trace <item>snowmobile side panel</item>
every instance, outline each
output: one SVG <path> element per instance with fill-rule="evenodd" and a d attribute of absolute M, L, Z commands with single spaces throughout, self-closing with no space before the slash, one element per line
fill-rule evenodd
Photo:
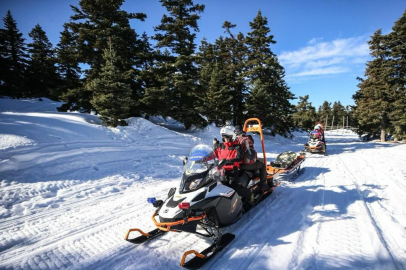
<path fill-rule="evenodd" d="M 166 231 L 161 231 L 163 230 L 156 229 L 147 233 L 144 232 L 139 229 L 129 229 L 125 237 L 125 240 L 131 243 L 136 244 L 141 244 L 149 241 L 157 237 L 166 233 Z M 137 231 L 143 235 L 140 236 L 132 239 L 128 239 L 130 232 L 132 232 L 133 231 Z"/>
<path fill-rule="evenodd" d="M 220 243 L 214 243 L 209 247 L 204 250 L 200 253 L 197 252 L 193 250 L 187 251 L 184 254 L 180 263 L 180 267 L 181 266 L 187 269 L 198 269 L 200 268 L 211 259 L 214 255 L 220 251 L 225 247 L 231 242 L 234 240 L 235 236 L 234 234 L 227 233 L 223 235 L 222 236 L 219 242 Z M 196 256 L 187 262 L 185 262 L 187 255 L 192 254 L 192 252 Z"/>

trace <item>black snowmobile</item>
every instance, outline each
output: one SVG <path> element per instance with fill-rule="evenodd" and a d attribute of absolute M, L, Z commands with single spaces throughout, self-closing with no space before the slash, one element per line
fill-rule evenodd
<path fill-rule="evenodd" d="M 239 184 L 249 188 L 254 194 L 254 202 L 250 204 L 240 197 L 235 190 L 224 184 L 233 179 L 231 175 L 225 175 L 225 180 L 218 171 L 222 164 L 216 159 L 211 146 L 201 144 L 193 147 L 190 152 L 189 157 L 184 160 L 184 169 L 179 188 L 173 188 L 169 191 L 168 196 L 165 200 L 158 200 L 149 197 L 148 202 L 157 208 L 153 214 L 152 219 L 157 229 L 147 233 L 139 229 L 129 229 L 124 239 L 134 244 L 142 244 L 170 231 L 192 233 L 213 239 L 213 244 L 201 252 L 192 250 L 186 251 L 182 257 L 180 265 L 188 269 L 198 269 L 233 240 L 236 236 L 230 233 L 222 234 L 221 229 L 235 223 L 245 213 L 265 198 L 271 193 L 261 193 L 259 186 L 259 176 L 252 172 L 241 172 L 237 180 Z M 130 233 L 134 231 L 140 232 L 141 236 L 130 238 Z M 190 254 L 195 254 L 194 258 L 186 262 L 186 257 Z M 262 126 L 254 128 L 257 132 L 260 128 L 263 143 Z M 273 181 L 271 174 L 267 180 Z"/>

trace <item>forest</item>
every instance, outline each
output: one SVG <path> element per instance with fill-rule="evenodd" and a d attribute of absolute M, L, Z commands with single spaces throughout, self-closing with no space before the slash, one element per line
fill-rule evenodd
<path fill-rule="evenodd" d="M 296 97 L 291 91 L 285 80 L 285 71 L 271 47 L 276 43 L 267 19 L 260 11 L 248 22 L 251 30 L 247 33 L 236 32 L 236 23 L 223 21 L 224 36 L 220 36 L 211 44 L 206 38 L 196 45 L 196 34 L 199 30 L 199 20 L 206 7 L 191 0 L 159 0 L 167 12 L 162 15 L 161 23 L 154 27 L 155 35 L 151 36 L 137 31 L 130 26 L 130 20 L 144 21 L 148 14 L 127 12 L 121 8 L 124 0 L 80 0 L 77 6 L 71 6 L 73 14 L 61 33 L 59 43 L 54 46 L 40 25 L 36 24 L 28 34 L 32 41 L 28 44 L 9 10 L 3 19 L 3 26 L 0 30 L 0 95 L 15 98 L 44 97 L 65 102 L 58 111 L 96 112 L 106 126 L 127 125 L 125 118 L 159 116 L 176 119 L 188 130 L 192 128 L 203 128 L 212 123 L 220 126 L 231 120 L 235 125 L 242 124 L 248 117 L 260 117 L 264 127 L 273 135 L 292 136 L 291 131 L 299 129 L 310 130 L 318 120 L 327 125 L 354 126 L 359 134 L 379 135 L 384 142 L 389 134 L 396 140 L 406 140 L 406 11 L 394 24 L 391 32 L 385 35 L 378 28 L 368 42 L 371 58 L 366 64 L 365 71 L 359 78 L 358 90 L 353 95 L 355 106 L 345 106 L 339 101 L 326 101 L 317 109 L 311 104 L 309 95 Z M 298 98 L 297 105 L 292 103 Z"/>

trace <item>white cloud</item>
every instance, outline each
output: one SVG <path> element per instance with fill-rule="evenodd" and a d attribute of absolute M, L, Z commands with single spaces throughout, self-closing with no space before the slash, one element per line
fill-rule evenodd
<path fill-rule="evenodd" d="M 351 71 L 351 66 L 357 63 L 366 62 L 369 54 L 369 48 L 367 42 L 369 36 L 365 35 L 360 37 L 348 38 L 347 39 L 341 38 L 330 41 L 322 41 L 322 38 L 314 38 L 309 41 L 308 45 L 295 51 L 283 52 L 278 58 L 286 70 L 287 77 L 294 77 L 314 75 L 322 75 L 343 73 Z"/>
<path fill-rule="evenodd" d="M 311 45 L 314 44 L 315 44 L 324 39 L 322 38 L 313 38 L 307 43 Z"/>
<path fill-rule="evenodd" d="M 325 66 L 329 66 L 342 63 L 345 61 L 345 58 L 341 57 L 336 57 L 331 59 L 325 60 L 321 60 L 306 62 L 308 63 L 304 64 L 304 67 L 309 68 L 316 68 Z"/>
<path fill-rule="evenodd" d="M 350 71 L 350 69 L 349 68 L 341 67 L 330 67 L 326 68 L 319 68 L 303 71 L 286 76 L 287 78 L 292 77 L 306 76 L 323 75 L 327 75 L 345 73 Z"/>

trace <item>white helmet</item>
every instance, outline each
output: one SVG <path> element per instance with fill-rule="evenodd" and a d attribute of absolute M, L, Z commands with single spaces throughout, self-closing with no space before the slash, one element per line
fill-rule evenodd
<path fill-rule="evenodd" d="M 225 136 L 233 139 L 234 141 L 235 137 L 235 134 L 233 130 L 232 130 L 230 126 L 227 126 L 222 128 L 221 127 L 220 132 L 221 136 L 223 137 Z"/>
<path fill-rule="evenodd" d="M 317 124 L 314 129 L 315 130 L 321 130 L 321 124 Z"/>

